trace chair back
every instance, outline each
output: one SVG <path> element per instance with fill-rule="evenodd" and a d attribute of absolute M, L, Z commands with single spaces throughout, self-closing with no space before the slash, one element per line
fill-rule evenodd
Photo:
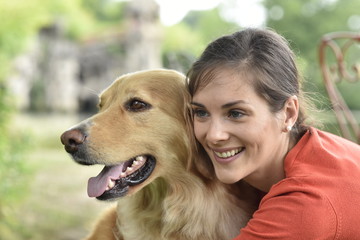
<path fill-rule="evenodd" d="M 360 80 L 360 33 L 344 32 L 333 32 L 323 36 L 319 48 L 319 61 L 323 79 L 327 93 L 332 105 L 342 136 L 348 139 L 356 142 L 360 144 L 360 132 L 359 125 L 353 113 L 349 108 L 341 93 L 338 88 L 339 83 L 343 81 L 347 83 L 354 83 Z M 335 59 L 334 63 L 330 63 L 330 59 Z M 327 55 L 329 52 L 334 56 Z M 354 56 L 353 52 L 356 52 L 355 57 Z M 347 57 L 349 54 L 352 58 Z"/>

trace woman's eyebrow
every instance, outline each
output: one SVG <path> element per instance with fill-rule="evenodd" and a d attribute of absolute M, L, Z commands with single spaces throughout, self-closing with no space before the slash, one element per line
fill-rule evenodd
<path fill-rule="evenodd" d="M 240 103 L 241 104 L 248 104 L 248 102 L 243 100 L 239 100 L 231 102 L 230 102 L 223 105 L 222 106 L 223 109 L 229 108 L 235 105 Z"/>
<path fill-rule="evenodd" d="M 220 107 L 224 109 L 229 108 L 235 105 L 240 103 L 241 104 L 250 104 L 247 101 L 243 100 L 238 100 L 236 101 L 230 102 L 223 105 Z M 203 108 L 205 108 L 205 105 L 195 102 L 190 102 L 191 105 L 197 106 Z"/>
<path fill-rule="evenodd" d="M 193 105 L 204 108 L 206 107 L 202 104 L 195 102 L 190 102 L 191 105 Z"/>

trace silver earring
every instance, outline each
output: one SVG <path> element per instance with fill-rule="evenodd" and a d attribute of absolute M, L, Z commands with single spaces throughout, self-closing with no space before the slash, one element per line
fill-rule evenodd
<path fill-rule="evenodd" d="M 286 128 L 286 129 L 289 133 L 292 129 L 292 126 L 288 125 Z"/>

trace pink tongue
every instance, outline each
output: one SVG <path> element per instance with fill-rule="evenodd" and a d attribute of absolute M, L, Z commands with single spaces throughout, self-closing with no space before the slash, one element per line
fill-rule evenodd
<path fill-rule="evenodd" d="M 101 172 L 95 177 L 91 177 L 88 181 L 88 187 L 87 191 L 89 197 L 97 197 L 103 194 L 105 191 L 108 185 L 109 179 L 110 179 L 114 180 L 119 178 L 119 176 L 123 169 L 123 164 L 119 164 L 121 165 L 111 166 L 105 166 Z"/>

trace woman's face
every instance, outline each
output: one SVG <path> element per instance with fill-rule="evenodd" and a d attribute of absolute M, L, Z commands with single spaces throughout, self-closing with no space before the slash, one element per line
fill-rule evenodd
<path fill-rule="evenodd" d="M 213 164 L 217 178 L 222 182 L 230 184 L 238 181 L 244 179 L 254 186 L 263 184 L 258 181 L 267 181 L 267 178 L 271 178 L 272 171 L 284 170 L 282 162 L 288 147 L 285 142 L 288 140 L 288 134 L 284 134 L 284 115 L 281 111 L 275 114 L 270 112 L 268 103 L 261 97 L 257 95 L 250 83 L 252 79 L 244 74 L 236 74 L 227 70 L 221 70 L 216 73 L 215 78 L 206 86 L 195 93 L 192 100 L 192 106 L 194 114 L 194 124 L 195 136 L 205 149 Z"/>

